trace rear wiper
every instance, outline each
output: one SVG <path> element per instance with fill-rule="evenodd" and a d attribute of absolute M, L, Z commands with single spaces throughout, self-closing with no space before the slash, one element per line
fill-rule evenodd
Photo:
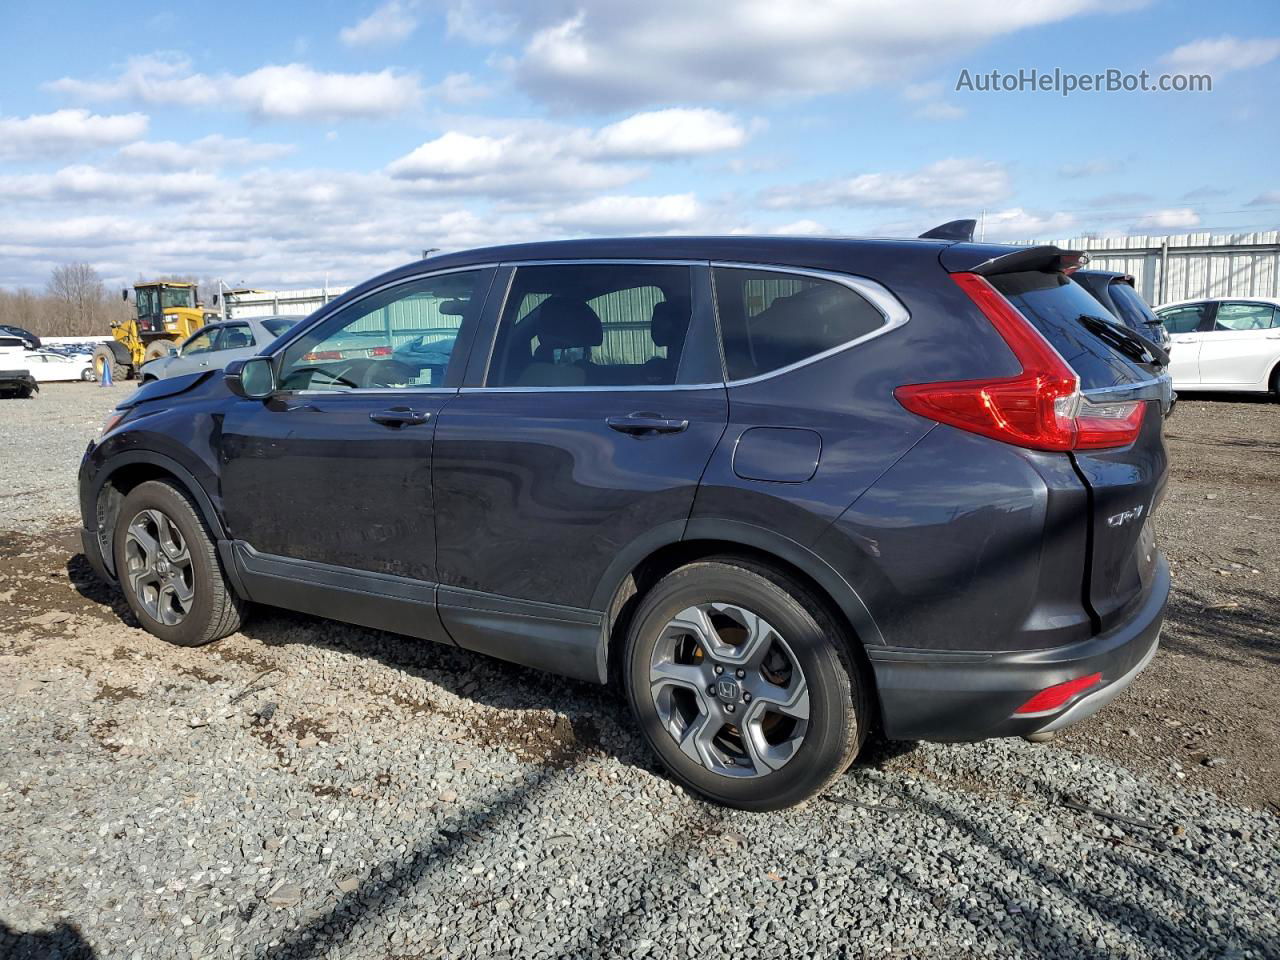
<path fill-rule="evenodd" d="M 1131 359 L 1141 363 L 1168 366 L 1170 360 L 1168 353 L 1158 346 L 1137 335 L 1122 325 L 1093 316 L 1082 314 L 1077 318 L 1087 329 Z"/>

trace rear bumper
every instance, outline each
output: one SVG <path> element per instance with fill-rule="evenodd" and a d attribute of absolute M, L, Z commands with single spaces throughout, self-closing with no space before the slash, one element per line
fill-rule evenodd
<path fill-rule="evenodd" d="M 875 673 L 885 735 L 894 740 L 972 741 L 1058 730 L 1087 718 L 1115 698 L 1145 668 L 1156 652 L 1170 586 L 1169 567 L 1162 554 L 1158 557 L 1146 601 L 1123 623 L 1088 640 L 1055 648 L 1015 653 L 952 652 L 884 647 L 867 649 Z M 1014 712 L 1042 689 L 1096 672 L 1102 674 L 1102 684 L 1068 701 L 1049 715 L 1015 716 Z"/>

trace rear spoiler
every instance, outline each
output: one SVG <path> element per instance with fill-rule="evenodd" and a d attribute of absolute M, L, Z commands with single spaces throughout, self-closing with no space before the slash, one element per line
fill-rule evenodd
<path fill-rule="evenodd" d="M 1024 248 L 986 260 L 972 267 L 968 271 L 985 277 L 1016 272 L 1035 271 L 1071 273 L 1083 266 L 1088 259 L 1087 254 L 1079 251 L 1067 251 L 1051 245 L 1044 245 Z"/>

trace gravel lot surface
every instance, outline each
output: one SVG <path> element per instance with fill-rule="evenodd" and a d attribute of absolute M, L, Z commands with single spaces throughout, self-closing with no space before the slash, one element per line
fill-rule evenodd
<path fill-rule="evenodd" d="M 259 610 L 242 633 L 195 652 L 167 646 L 136 627 L 118 595 L 93 581 L 74 538 L 74 464 L 109 406 L 131 388 L 51 384 L 36 400 L 0 405 L 0 595 L 0 957 L 731 957 L 1280 957 L 1280 699 L 1277 695 L 1280 497 L 1276 478 L 1279 406 L 1218 400 L 1183 402 L 1169 426 L 1175 467 L 1159 530 L 1175 565 L 1176 593 L 1163 651 L 1136 685 L 1101 714 L 1045 747 L 1009 740 L 966 746 L 875 744 L 825 798 L 784 814 L 748 814 L 711 807 L 677 790 L 651 763 L 616 692 L 554 678 L 455 650 L 277 611 Z"/>

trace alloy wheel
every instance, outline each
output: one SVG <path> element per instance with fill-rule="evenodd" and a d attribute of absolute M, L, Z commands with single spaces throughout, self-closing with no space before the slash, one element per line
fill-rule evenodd
<path fill-rule="evenodd" d="M 655 646 L 650 665 L 650 693 L 661 724 L 686 755 L 714 773 L 732 777 L 761 777 L 781 769 L 793 758 L 803 742 L 809 723 L 809 690 L 798 660 L 782 635 L 760 616 L 742 606 L 725 603 L 704 603 L 684 609 L 666 624 Z"/>
<path fill-rule="evenodd" d="M 189 549 L 178 528 L 169 517 L 158 509 L 148 508 L 135 515 L 127 527 L 125 545 L 126 573 L 133 593 L 147 614 L 159 622 L 171 626 L 180 623 L 190 612 L 195 599 L 195 574 Z"/>

